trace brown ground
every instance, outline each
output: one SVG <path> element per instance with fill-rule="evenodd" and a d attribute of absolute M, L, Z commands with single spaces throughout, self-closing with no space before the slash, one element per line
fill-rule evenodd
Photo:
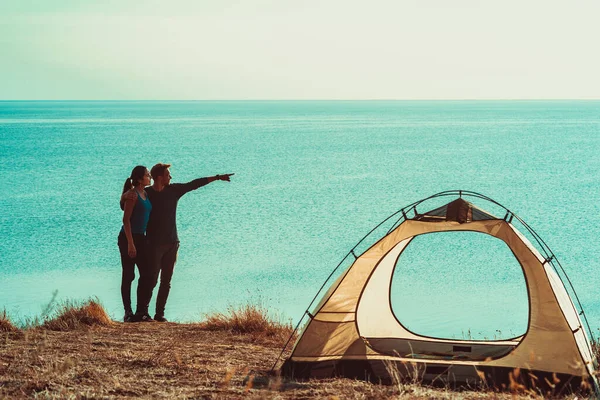
<path fill-rule="evenodd" d="M 113 323 L 108 326 L 96 326 L 68 331 L 54 331 L 42 328 L 37 328 L 14 332 L 0 332 L 0 398 L 104 398 L 273 398 L 343 398 L 364 399 L 387 398 L 527 398 L 522 395 L 501 394 L 490 392 L 456 392 L 446 389 L 436 389 L 413 385 L 386 386 L 345 379 L 301 382 L 283 381 L 275 377 L 267 378 L 266 373 L 280 352 L 281 344 L 268 339 L 220 331 L 208 331 L 197 324 L 153 323 Z"/>

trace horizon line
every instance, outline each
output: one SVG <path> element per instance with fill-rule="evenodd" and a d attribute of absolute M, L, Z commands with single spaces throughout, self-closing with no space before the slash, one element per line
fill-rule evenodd
<path fill-rule="evenodd" d="M 268 102 L 294 102 L 331 101 L 347 102 L 360 101 L 599 101 L 600 97 L 595 98 L 438 98 L 365 98 L 347 99 L 331 98 L 321 99 L 317 98 L 313 99 L 295 99 L 291 98 L 271 99 L 252 98 L 246 99 L 134 99 L 136 98 L 128 99 L 0 99 L 0 102 L 32 102 L 36 101 L 53 102 L 74 102 L 78 101 L 101 102 L 175 102 L 236 102 L 245 101 Z"/>

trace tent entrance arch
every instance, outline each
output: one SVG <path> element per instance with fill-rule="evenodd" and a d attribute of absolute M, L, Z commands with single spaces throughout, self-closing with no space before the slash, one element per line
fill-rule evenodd
<path fill-rule="evenodd" d="M 485 233 L 460 232 L 442 232 L 416 236 L 398 258 L 392 275 L 389 298 L 392 310 L 398 322 L 408 330 L 418 335 L 446 339 L 491 340 L 509 340 L 523 335 L 527 331 L 529 312 L 529 302 L 524 273 L 509 247 L 503 242 Z"/>
<path fill-rule="evenodd" d="M 416 202 L 397 211 L 366 235 L 346 256 L 340 265 L 348 258 L 354 261 L 336 279 L 313 308 L 314 303 L 328 282 L 323 285 L 303 317 L 306 322 L 289 357 L 282 366 L 282 374 L 299 378 L 344 376 L 382 381 L 390 379 L 388 364 L 395 364 L 399 375 L 414 378 L 415 371 L 424 382 L 438 380 L 448 383 L 475 385 L 479 384 L 506 385 L 512 380 L 522 380 L 521 384 L 543 386 L 559 379 L 559 385 L 577 386 L 583 382 L 598 387 L 595 375 L 597 364 L 590 347 L 589 328 L 579 301 L 561 265 L 545 243 L 525 222 L 505 207 L 484 195 L 467 191 L 446 191 Z M 526 279 L 530 308 L 527 333 L 513 340 L 497 341 L 445 340 L 413 334 L 398 323 L 391 309 L 388 290 L 397 258 L 416 236 L 430 233 L 470 231 L 489 235 L 506 243 L 521 266 Z M 378 228 L 387 225 L 385 235 L 369 239 L 372 244 L 363 252 L 356 251 Z M 500 211 L 498 217 L 464 199 L 484 201 Z M 430 209 L 427 202 L 442 199 L 451 201 Z M 535 245 L 516 228 L 517 223 L 524 227 L 525 233 L 534 240 Z M 527 374 L 513 374 L 514 369 L 527 370 Z"/>

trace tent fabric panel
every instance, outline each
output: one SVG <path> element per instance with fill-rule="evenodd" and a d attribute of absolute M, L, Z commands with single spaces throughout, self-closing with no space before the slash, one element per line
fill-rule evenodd
<path fill-rule="evenodd" d="M 353 322 L 349 322 L 339 323 L 318 321 L 313 319 L 308 325 L 302 335 L 293 352 L 293 356 L 310 356 L 343 355 L 351 344 L 358 338 Z"/>
<path fill-rule="evenodd" d="M 445 218 L 447 210 L 447 205 L 443 205 L 443 206 L 437 208 L 429 211 L 421 215 L 420 217 L 441 217 Z"/>
<path fill-rule="evenodd" d="M 527 239 L 508 223 L 504 223 L 503 229 L 498 232 L 497 237 L 505 241 L 511 249 L 523 268 L 526 278 L 530 301 L 530 307 L 529 328 L 520 345 L 510 354 L 503 358 L 492 361 L 492 364 L 500 366 L 518 366 L 522 365 L 532 369 L 577 375 L 588 374 L 582 367 L 582 359 L 572 332 L 556 299 L 554 291 L 543 264 L 544 260 Z M 549 343 L 560 343 L 560 346 L 550 346 Z"/>
<path fill-rule="evenodd" d="M 330 360 L 357 360 L 361 359 L 378 360 L 393 360 L 406 363 L 431 363 L 448 365 L 453 364 L 478 366 L 482 366 L 490 364 L 491 360 L 445 360 L 443 359 L 435 360 L 412 358 L 401 357 L 375 352 L 371 354 L 353 355 L 323 356 L 293 356 L 289 358 L 296 361 L 307 362 L 316 362 Z"/>
<path fill-rule="evenodd" d="M 593 363 L 594 357 L 590 351 L 589 342 L 586 334 L 583 328 L 574 333 L 575 339 L 580 350 L 583 360 L 587 367 L 591 375 L 594 368 Z"/>
<path fill-rule="evenodd" d="M 389 293 L 392 276 L 395 266 L 400 255 L 412 239 L 412 236 L 401 241 L 386 254 L 381 260 L 379 264 L 372 274 L 365 287 L 359 303 L 356 315 L 360 335 L 364 337 L 387 337 L 410 338 L 418 339 L 419 337 L 410 332 L 397 322 L 393 314 L 389 298 Z"/>
<path fill-rule="evenodd" d="M 353 355 L 365 356 L 367 354 L 375 354 L 375 352 L 368 349 L 364 342 L 358 335 L 354 321 L 341 323 L 312 320 L 304 331 L 293 352 L 292 357 L 338 356 Z"/>
<path fill-rule="evenodd" d="M 317 362 L 306 362 L 289 359 L 283 364 L 281 370 L 283 375 L 297 379 L 307 379 L 311 378 L 320 379 L 325 379 L 335 377 L 344 377 L 352 379 L 360 379 L 369 381 L 369 380 L 378 378 L 378 374 L 373 372 L 371 368 L 371 361 L 365 359 L 357 360 L 345 360 L 341 362 L 338 360 L 329 360 Z"/>
<path fill-rule="evenodd" d="M 333 360 L 327 360 L 315 362 L 303 360 L 287 360 L 282 369 L 283 374 L 298 379 L 345 377 L 353 379 L 363 379 L 375 382 L 392 383 L 396 382 L 391 373 L 408 382 L 413 379 L 427 383 L 436 383 L 452 387 L 468 387 L 472 388 L 481 385 L 485 388 L 505 388 L 513 381 L 536 392 L 567 393 L 579 390 L 583 387 L 592 388 L 590 380 L 586 377 L 533 370 L 522 370 L 518 377 L 514 373 L 514 368 L 466 365 L 458 363 L 445 364 L 440 362 L 415 362 L 396 359 L 377 359 L 370 358 L 358 360 L 347 359 Z"/>
<path fill-rule="evenodd" d="M 553 294 L 563 315 L 566 320 L 571 331 L 575 331 L 577 329 L 582 327 L 582 325 L 575 307 L 565 287 L 557 273 L 536 248 L 531 243 L 527 238 L 512 225 L 508 224 L 512 231 L 519 239 L 523 246 L 524 246 L 533 254 L 546 275 L 544 282 L 550 285 L 550 290 Z"/>
<path fill-rule="evenodd" d="M 513 352 L 502 358 L 489 361 L 488 365 L 497 366 L 515 367 L 568 374 L 579 376 L 584 376 L 588 375 L 588 371 L 578 350 L 573 334 L 568 331 L 556 332 L 546 332 L 539 330 L 535 330 L 531 336 L 526 335 L 521 345 L 516 348 Z"/>
<path fill-rule="evenodd" d="M 356 260 L 342 282 L 328 300 L 319 311 L 330 312 L 349 312 L 354 313 L 356 309 L 358 298 L 362 290 L 365 281 L 372 270 L 372 267 L 379 261 L 381 254 L 372 254 L 368 256 L 363 256 Z"/>
<path fill-rule="evenodd" d="M 493 219 L 497 219 L 497 217 L 493 216 L 490 214 L 476 207 L 472 207 L 472 217 L 474 221 L 481 220 Z"/>
<path fill-rule="evenodd" d="M 544 267 L 559 304 L 571 329 L 573 331 L 580 327 L 581 323 L 576 309 L 561 280 L 553 267 L 549 263 L 545 263 Z"/>
<path fill-rule="evenodd" d="M 473 220 L 472 215 L 472 209 L 470 204 L 461 198 L 459 198 L 447 204 L 446 215 L 446 221 L 456 221 L 462 223 L 470 222 Z"/>
<path fill-rule="evenodd" d="M 584 328 L 576 308 L 562 281 L 550 263 L 546 262 L 545 258 L 541 254 L 522 233 L 517 230 L 513 225 L 509 224 L 512 230 L 534 255 L 543 266 L 549 282 L 558 302 L 560 308 L 564 315 L 569 327 L 574 333 L 576 344 L 584 363 L 585 363 L 590 374 L 596 368 L 592 364 L 595 358 L 591 352 L 589 345 L 590 341 Z"/>
<path fill-rule="evenodd" d="M 442 358 L 446 359 L 483 361 L 489 358 L 498 358 L 506 355 L 517 346 L 518 342 L 498 344 L 489 342 L 473 343 L 467 345 L 450 342 L 412 340 L 392 338 L 367 338 L 366 341 L 369 346 L 380 353 L 411 358 L 424 358 L 437 359 Z"/>
<path fill-rule="evenodd" d="M 394 360 L 406 363 L 431 363 L 449 365 L 454 364 L 461 365 L 486 366 L 499 367 L 516 368 L 531 369 L 531 367 L 527 365 L 514 366 L 510 365 L 499 365 L 497 361 L 502 359 L 494 360 L 461 360 L 439 359 L 434 360 L 430 359 L 425 359 L 402 357 L 394 356 L 377 352 L 373 352 L 369 354 L 348 355 L 324 356 L 293 356 L 289 358 L 296 361 L 309 362 L 316 362 L 330 360 L 357 360 L 361 359 L 378 360 Z M 574 375 L 577 376 L 582 376 L 589 375 L 584 372 Z M 531 354 L 531 358 L 535 358 L 535 354 Z"/>
<path fill-rule="evenodd" d="M 313 318 L 315 321 L 330 322 L 350 322 L 355 321 L 355 313 L 326 313 L 322 312 Z"/>
<path fill-rule="evenodd" d="M 313 315 L 316 315 L 322 308 L 329 300 L 332 295 L 337 289 L 342 281 L 344 280 L 347 273 L 353 268 L 353 263 L 335 280 L 324 294 L 317 305 L 313 309 Z"/>
<path fill-rule="evenodd" d="M 382 257 L 396 242 L 395 237 L 400 236 L 398 242 L 412 235 L 409 234 L 402 238 L 402 236 L 406 221 L 389 235 L 381 239 L 359 257 L 349 269 L 344 279 L 322 308 L 322 311 L 332 312 L 337 311 L 355 312 L 358 303 L 358 299 L 366 281 L 377 264 Z"/>
<path fill-rule="evenodd" d="M 477 207 L 461 198 L 459 198 L 449 203 L 417 216 L 415 219 L 420 220 L 429 220 L 433 221 L 442 219 L 448 221 L 457 221 L 461 223 L 482 220 L 487 220 L 498 219 L 498 218 L 487 212 Z"/>

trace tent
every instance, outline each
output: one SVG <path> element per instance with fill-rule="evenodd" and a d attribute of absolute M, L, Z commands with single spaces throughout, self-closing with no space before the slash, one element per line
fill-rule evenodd
<path fill-rule="evenodd" d="M 316 305 L 312 307 L 325 285 L 319 291 L 300 322 L 307 321 L 300 333 L 290 356 L 281 367 L 281 374 L 299 379 L 342 376 L 384 382 L 396 379 L 404 379 L 462 386 L 533 387 L 547 390 L 568 387 L 575 389 L 582 387 L 597 390 L 598 384 L 595 376 L 597 362 L 590 346 L 589 325 L 564 270 L 543 240 L 522 220 L 508 209 L 488 197 L 469 191 L 446 191 L 416 202 L 397 211 L 376 227 L 352 249 L 328 279 L 340 273 Z M 507 340 L 453 340 L 424 336 L 412 332 L 400 323 L 401 310 L 392 309 L 390 298 L 392 277 L 400 256 L 417 235 L 469 231 L 489 235 L 506 243 L 522 268 L 529 298 L 529 317 L 527 330 L 524 335 Z M 390 228 L 361 254 L 357 250 L 380 227 L 391 223 Z M 467 198 L 472 201 L 486 201 L 504 214 L 498 217 L 472 204 Z M 443 201 L 442 205 L 421 213 L 427 203 Z M 536 246 L 514 226 L 519 222 Z M 344 270 L 338 268 L 348 259 L 352 263 Z M 577 301 L 577 307 L 572 300 L 569 290 Z M 568 281 L 569 291 L 563 282 Z"/>

